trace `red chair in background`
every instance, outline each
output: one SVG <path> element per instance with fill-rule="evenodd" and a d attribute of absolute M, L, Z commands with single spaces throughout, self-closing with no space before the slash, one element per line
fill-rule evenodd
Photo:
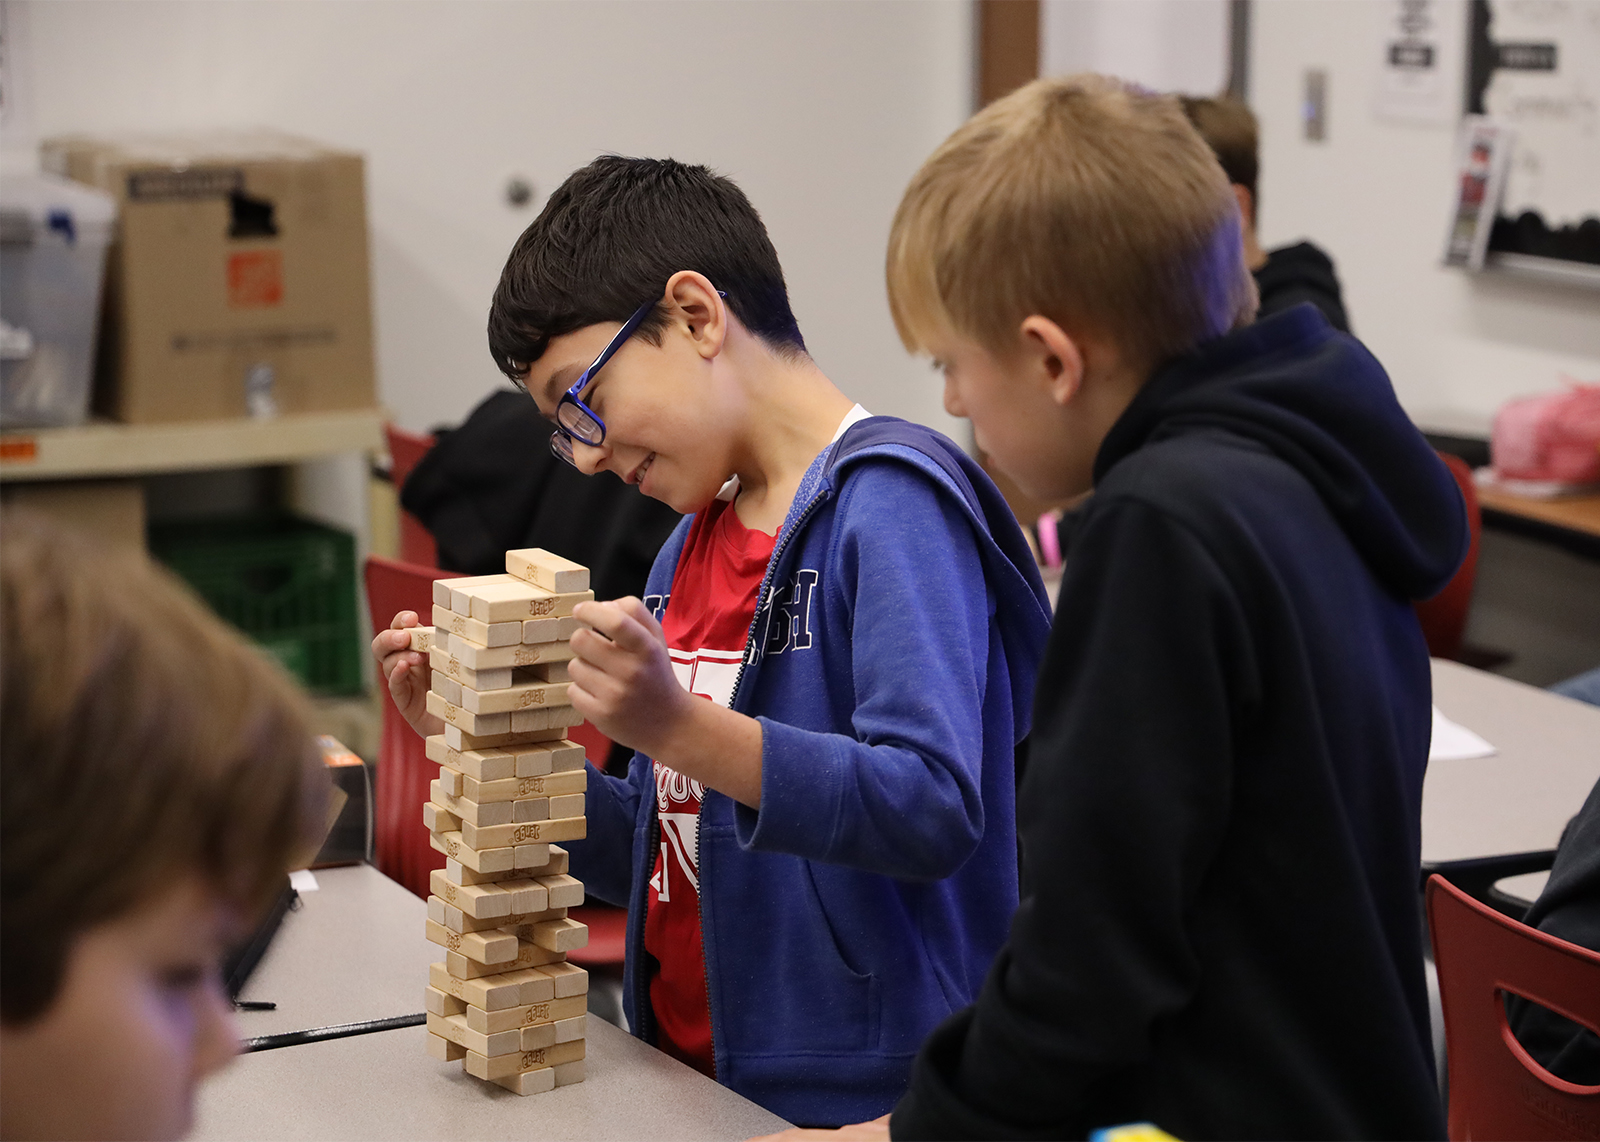
<path fill-rule="evenodd" d="M 1440 456 L 1454 476 L 1465 501 L 1470 527 L 1470 544 L 1466 557 L 1454 576 L 1438 594 L 1414 605 L 1431 655 L 1438 658 L 1460 659 L 1473 589 L 1481 535 L 1481 513 L 1470 467 L 1458 457 L 1441 452 Z"/>
<path fill-rule="evenodd" d="M 1600 1086 L 1580 1086 L 1553 1075 L 1532 1058 L 1516 1039 L 1507 1021 L 1504 997 L 1507 991 L 1543 1005 L 1600 1034 L 1600 954 L 1511 920 L 1435 874 L 1426 885 L 1427 911 L 1439 981 L 1446 1036 L 1449 1079 L 1448 1135 L 1452 1139 L 1600 1138 Z"/>
<path fill-rule="evenodd" d="M 388 695 L 385 679 L 377 680 L 382 694 L 382 725 L 377 771 L 374 816 L 374 864 L 386 875 L 425 899 L 429 894 L 429 872 L 444 867 L 444 855 L 431 847 L 422 817 L 423 806 L 430 798 L 430 781 L 437 776 L 437 766 L 426 758 L 424 741 L 409 727 Z M 424 626 L 431 615 L 433 580 L 453 576 L 451 572 L 371 555 L 366 562 L 364 576 L 370 617 L 375 631 L 388 629 L 395 614 L 406 609 L 416 612 Z"/>
<path fill-rule="evenodd" d="M 431 435 L 413 434 L 387 423 L 385 433 L 391 461 L 390 476 L 397 497 L 410 473 L 433 446 L 435 438 Z M 399 543 L 400 559 L 412 564 L 434 568 L 438 562 L 437 545 L 432 535 L 416 517 L 402 508 L 400 512 Z"/>

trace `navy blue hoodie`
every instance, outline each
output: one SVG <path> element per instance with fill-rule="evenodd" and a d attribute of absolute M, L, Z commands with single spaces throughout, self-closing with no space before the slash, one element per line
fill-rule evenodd
<path fill-rule="evenodd" d="M 943 1024 L 927 1043 L 890 1125 L 895 1138 L 1076 1138 L 1098 1126 L 1146 1119 L 1181 1138 L 1438 1138 L 1444 1129 L 1432 1069 L 1419 902 L 1420 802 L 1430 734 L 1431 669 L 1411 603 L 1442 588 L 1465 553 L 1468 524 L 1454 480 L 1400 409 L 1383 370 L 1363 347 L 1304 305 L 1227 336 L 1157 371 L 1109 433 L 1095 460 L 1096 489 L 1075 530 L 1036 701 L 1028 768 L 1019 790 L 1023 899 L 977 1004 Z"/>
<path fill-rule="evenodd" d="M 794 1123 L 831 1126 L 887 1113 L 903 1090 L 918 1046 L 937 1023 L 972 1000 L 1004 936 L 1017 900 L 1014 751 L 1028 729 L 1029 703 L 1049 628 L 1048 602 L 1028 547 L 1003 498 L 979 467 L 938 432 L 892 418 L 874 417 L 855 423 L 809 467 L 778 535 L 730 705 L 759 719 L 763 737 L 762 803 L 758 812 L 708 789 L 698 828 L 699 890 L 716 1078 Z M 625 780 L 588 770 L 588 838 L 570 845 L 573 869 L 594 896 L 629 908 L 625 1002 L 630 1026 L 649 1042 L 655 1036 L 643 939 L 647 883 L 659 840 L 652 761 L 636 753 Z M 686 519 L 664 546 L 651 572 L 645 603 L 663 614 L 691 520 Z"/>

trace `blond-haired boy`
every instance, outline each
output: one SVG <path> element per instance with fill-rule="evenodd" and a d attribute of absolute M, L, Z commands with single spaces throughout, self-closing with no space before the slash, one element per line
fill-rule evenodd
<path fill-rule="evenodd" d="M 972 419 L 978 444 L 1026 493 L 1049 500 L 1094 493 L 1078 521 L 1035 703 L 1032 744 L 1018 799 L 1024 887 L 1011 932 L 974 1006 L 951 1017 L 926 1041 L 890 1127 L 896 1137 L 1073 1137 L 1103 1125 L 1148 1119 L 1179 1137 L 1427 1137 L 1443 1131 L 1432 1070 L 1418 908 L 1420 794 L 1430 735 L 1429 658 L 1409 604 L 1446 583 L 1465 550 L 1466 520 L 1452 479 L 1401 411 L 1379 363 L 1307 305 L 1251 325 L 1257 297 L 1241 253 L 1239 213 L 1223 172 L 1176 102 L 1095 75 L 1035 82 L 978 113 L 936 151 L 912 181 L 894 222 L 887 263 L 892 310 L 904 342 L 943 367 L 947 410 Z"/>
<path fill-rule="evenodd" d="M 265 657 L 227 629 L 172 577 L 140 557 L 88 546 L 36 519 L 7 514 L 0 554 L 0 882 L 0 1138 L 177 1138 L 188 1131 L 197 1083 L 236 1054 L 237 1036 L 219 968 L 222 957 L 280 885 L 289 862 L 321 822 L 327 785 L 302 696 Z"/>

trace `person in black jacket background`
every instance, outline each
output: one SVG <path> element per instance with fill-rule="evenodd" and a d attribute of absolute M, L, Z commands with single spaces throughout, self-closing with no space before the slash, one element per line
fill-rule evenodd
<path fill-rule="evenodd" d="M 1329 255 L 1308 240 L 1264 252 L 1257 239 L 1256 225 L 1259 203 L 1258 123 L 1252 111 L 1240 100 L 1227 95 L 1215 97 L 1182 97 L 1185 113 L 1217 157 L 1229 179 L 1241 213 L 1246 264 L 1253 274 L 1260 294 L 1258 320 L 1307 301 L 1318 308 L 1333 327 L 1343 332 L 1351 332 L 1335 267 Z"/>

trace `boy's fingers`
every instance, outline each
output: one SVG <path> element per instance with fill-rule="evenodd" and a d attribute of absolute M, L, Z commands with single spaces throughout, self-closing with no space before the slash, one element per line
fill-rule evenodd
<path fill-rule="evenodd" d="M 627 650 L 637 651 L 647 644 L 648 637 L 644 627 L 623 607 L 629 600 L 598 603 L 587 602 L 580 604 L 574 611 L 574 617 L 601 635 Z"/>
<path fill-rule="evenodd" d="M 396 631 L 416 626 L 418 622 L 418 615 L 412 611 L 402 611 L 397 613 L 392 621 L 390 629 Z"/>
<path fill-rule="evenodd" d="M 629 596 L 617 601 L 617 605 L 621 608 L 653 638 L 658 636 L 663 637 L 659 623 L 649 609 L 638 597 Z"/>

